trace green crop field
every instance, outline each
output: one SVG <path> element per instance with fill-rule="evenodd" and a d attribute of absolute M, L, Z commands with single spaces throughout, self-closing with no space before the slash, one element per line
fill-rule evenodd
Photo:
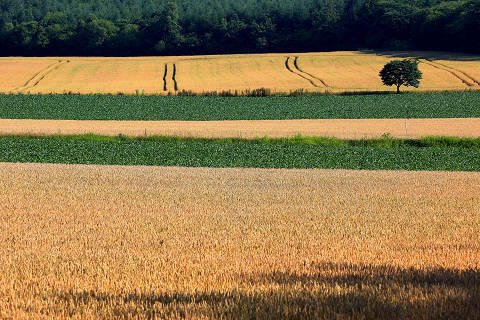
<path fill-rule="evenodd" d="M 389 138 L 363 141 L 316 138 L 266 139 L 243 140 L 239 139 L 203 139 L 162 137 L 136 138 L 84 135 L 82 136 L 53 136 L 47 137 L 5 136 L 0 138 L 0 162 L 28 162 L 96 164 L 204 167 L 294 168 L 320 168 L 415 170 L 480 171 L 480 139 L 435 138 L 416 140 L 397 140 Z"/>
<path fill-rule="evenodd" d="M 0 119 L 60 119 L 83 120 L 257 120 L 280 119 L 363 118 L 457 118 L 480 117 L 480 92 L 466 91 L 464 92 L 418 93 L 407 93 L 400 95 L 381 94 L 371 95 L 354 95 L 350 96 L 332 95 L 285 97 L 172 97 L 147 96 L 63 95 L 0 95 Z"/>

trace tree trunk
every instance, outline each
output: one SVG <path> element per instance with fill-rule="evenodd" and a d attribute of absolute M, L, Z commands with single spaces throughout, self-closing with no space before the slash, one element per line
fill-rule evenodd
<path fill-rule="evenodd" d="M 400 92 L 400 85 L 397 85 L 397 94 L 401 93 Z"/>

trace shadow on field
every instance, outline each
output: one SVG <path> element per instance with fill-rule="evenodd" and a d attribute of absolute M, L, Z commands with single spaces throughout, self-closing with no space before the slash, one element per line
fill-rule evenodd
<path fill-rule="evenodd" d="M 459 53 L 439 52 L 421 51 L 389 51 L 363 50 L 362 53 L 367 54 L 372 54 L 384 56 L 394 58 L 409 58 L 413 56 L 423 59 L 434 60 L 440 60 L 463 61 L 480 61 L 480 56 L 476 55 L 465 54 Z"/>
<path fill-rule="evenodd" d="M 61 303 L 71 316 L 77 314 L 83 309 L 94 309 L 99 317 L 107 317 L 106 309 L 121 317 L 164 317 L 185 318 L 198 317 L 240 319 L 308 319 L 317 318 L 405 319 L 480 319 L 480 270 L 463 271 L 448 269 L 438 269 L 422 270 L 411 268 L 405 269 L 394 267 L 327 263 L 315 266 L 304 274 L 276 272 L 265 274 L 255 274 L 243 275 L 240 280 L 245 290 L 222 292 L 218 291 L 189 294 L 179 293 L 133 293 L 114 294 L 91 291 L 77 292 L 57 292 L 55 299 Z"/>

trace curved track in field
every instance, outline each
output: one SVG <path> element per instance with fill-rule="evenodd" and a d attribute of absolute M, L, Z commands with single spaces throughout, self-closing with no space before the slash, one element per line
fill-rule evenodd
<path fill-rule="evenodd" d="M 449 73 L 453 76 L 458 79 L 465 85 L 469 87 L 479 86 L 478 85 L 475 80 L 456 69 L 452 68 L 430 60 L 428 60 L 424 59 L 420 61 L 431 66 Z"/>
<path fill-rule="evenodd" d="M 436 64 L 437 65 L 444 67 L 444 68 L 452 70 L 453 72 L 457 72 L 461 74 L 469 79 L 479 86 L 480 86 L 480 80 L 478 80 L 467 73 L 459 69 L 452 67 L 449 66 L 445 64 L 441 63 L 437 61 L 431 61 L 431 62 Z"/>
<path fill-rule="evenodd" d="M 324 80 L 310 73 L 305 71 L 300 67 L 299 62 L 299 58 L 297 55 L 294 60 L 294 65 L 297 71 L 310 77 L 320 82 L 323 86 L 327 88 L 332 88 Z"/>
<path fill-rule="evenodd" d="M 319 86 L 316 82 L 315 79 L 313 79 L 306 74 L 305 74 L 300 70 L 297 67 L 295 62 L 291 63 L 292 59 L 291 57 L 287 57 L 285 62 L 285 66 L 288 71 L 304 79 L 310 83 L 313 87 L 317 88 L 321 88 L 323 86 Z"/>

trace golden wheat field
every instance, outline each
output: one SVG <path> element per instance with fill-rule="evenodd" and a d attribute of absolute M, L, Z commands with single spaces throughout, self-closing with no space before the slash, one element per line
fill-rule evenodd
<path fill-rule="evenodd" d="M 132 167 L 32 164 L 0 164 L 0 318 L 24 319 L 61 318 L 105 319 L 118 318 L 256 319 L 408 318 L 412 319 L 477 318 L 480 306 L 480 173 L 428 172 L 232 169 Z"/>
<path fill-rule="evenodd" d="M 0 134 L 7 135 L 57 135 L 94 134 L 112 136 L 122 135 L 131 136 L 169 136 L 207 138 L 251 138 L 268 137 L 277 138 L 298 136 L 332 137 L 346 139 L 378 138 L 387 135 L 398 138 L 421 138 L 429 136 L 480 137 L 480 118 L 437 118 L 435 119 L 317 119 L 295 120 L 238 120 L 216 121 L 121 121 L 73 120 L 43 120 L 21 119 L 0 119 Z"/>
<path fill-rule="evenodd" d="M 421 91 L 452 90 L 480 90 L 480 57 L 454 54 L 423 52 L 397 53 L 340 52 L 283 54 L 259 54 L 163 57 L 85 58 L 80 57 L 46 58 L 0 58 L 0 92 L 9 93 L 74 93 L 89 94 L 93 93 L 128 94 L 173 94 L 183 91 L 198 93 L 217 91 L 241 92 L 265 87 L 275 92 L 288 92 L 299 90 L 315 92 L 382 91 L 392 89 L 382 85 L 378 73 L 385 63 L 391 60 L 407 57 L 420 58 L 420 68 L 423 73 L 423 80 L 419 89 L 410 88 L 406 90 Z"/>

